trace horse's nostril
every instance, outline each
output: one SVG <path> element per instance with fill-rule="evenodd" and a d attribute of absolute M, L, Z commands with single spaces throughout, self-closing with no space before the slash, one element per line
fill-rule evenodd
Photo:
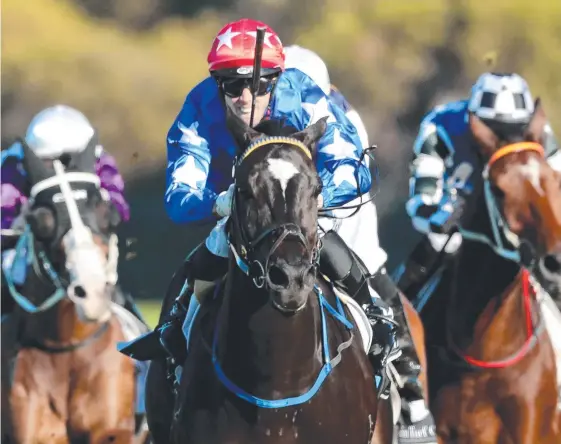
<path fill-rule="evenodd" d="M 272 265 L 268 271 L 268 279 L 270 283 L 277 287 L 288 288 L 290 282 L 289 277 L 285 271 L 280 267 L 276 265 Z"/>
<path fill-rule="evenodd" d="M 79 285 L 78 285 L 74 287 L 74 295 L 80 298 L 85 298 L 87 293 L 83 287 Z"/>
<path fill-rule="evenodd" d="M 557 274 L 561 273 L 561 258 L 557 255 L 550 254 L 545 257 L 543 261 L 543 264 L 547 271 Z"/>

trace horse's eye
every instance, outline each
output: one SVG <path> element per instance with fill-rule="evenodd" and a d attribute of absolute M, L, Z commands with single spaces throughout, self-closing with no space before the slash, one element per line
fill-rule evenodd
<path fill-rule="evenodd" d="M 238 187 L 237 191 L 241 197 L 247 200 L 253 198 L 253 194 L 252 194 L 251 190 L 245 187 Z"/>
<path fill-rule="evenodd" d="M 502 189 L 495 185 L 491 185 L 491 190 L 496 199 L 500 200 L 504 200 L 505 196 L 505 194 L 503 190 Z"/>
<path fill-rule="evenodd" d="M 31 211 L 31 213 L 27 215 L 27 220 L 34 235 L 41 241 L 51 240 L 56 235 L 56 219 L 55 212 L 50 208 L 43 206 L 39 206 Z"/>
<path fill-rule="evenodd" d="M 323 189 L 323 185 L 320 181 L 319 185 L 316 186 L 314 193 L 315 197 L 318 197 L 321 193 Z"/>

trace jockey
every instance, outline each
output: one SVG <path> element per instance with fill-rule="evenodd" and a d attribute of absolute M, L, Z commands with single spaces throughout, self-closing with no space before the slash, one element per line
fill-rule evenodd
<path fill-rule="evenodd" d="M 187 347 L 182 331 L 189 331 L 201 304 L 199 292 L 191 298 L 199 281 L 216 281 L 227 272 L 228 247 L 225 226 L 230 213 L 233 189 L 231 171 L 237 147 L 226 126 L 225 106 L 229 106 L 249 125 L 252 97 L 249 88 L 253 70 L 257 26 L 266 26 L 262 60 L 262 68 L 254 115 L 256 124 L 265 119 L 285 119 L 285 123 L 301 130 L 327 115 L 327 129 L 317 148 L 321 154 L 317 169 L 323 183 L 323 207 L 360 203 L 360 194 L 368 193 L 371 183 L 371 175 L 366 165 L 360 162 L 367 140 L 361 141 L 357 131 L 345 115 L 345 111 L 334 103 L 329 90 L 322 89 L 307 73 L 295 68 L 285 69 L 285 53 L 279 37 L 269 26 L 251 19 L 241 19 L 223 27 L 215 38 L 208 57 L 210 76 L 197 85 L 188 95 L 179 114 L 168 133 L 167 189 L 165 195 L 165 205 L 170 218 L 178 224 L 220 220 L 207 239 L 187 258 L 186 265 L 189 291 L 184 291 L 177 297 L 171 310 L 156 329 L 160 342 L 175 362 L 184 362 Z M 397 345 L 393 323 L 394 315 L 405 343 L 412 343 L 397 288 L 385 270 L 386 254 L 379 246 L 376 229 L 377 219 L 374 205 L 364 205 L 354 216 L 340 219 L 320 218 L 319 223 L 324 245 L 320 265 L 338 261 L 336 256 L 324 259 L 324 255 L 340 251 L 335 248 L 351 249 L 363 262 L 365 271 L 353 253 L 353 263 L 345 274 L 328 276 L 348 291 L 362 306 L 373 328 L 375 340 L 369 354 L 381 366 L 403 353 Z M 425 405 L 417 379 L 420 368 L 414 352 L 412 357 L 405 357 L 404 379 L 411 382 L 411 390 L 416 400 Z M 334 210 L 335 215 L 348 215 L 350 210 Z"/>
<path fill-rule="evenodd" d="M 407 413 L 400 418 L 399 427 L 400 442 L 409 442 L 402 438 L 408 435 L 414 436 L 414 429 L 429 425 L 432 421 L 432 417 L 424 407 L 424 401 L 419 389 L 418 372 L 421 368 L 409 331 L 407 320 L 400 305 L 395 301 L 392 305 L 395 318 L 403 328 L 398 331 L 401 335 L 399 339 L 399 344 L 402 350 L 402 354 L 394 363 L 395 368 L 406 381 L 405 385 L 408 396 L 404 399 L 402 405 Z M 357 130 L 362 146 L 367 149 L 370 145 L 367 132 L 364 124 L 360 116 L 343 95 L 331 82 L 326 64 L 315 52 L 297 45 L 285 47 L 286 60 L 285 69 L 295 68 L 301 71 L 313 80 L 332 101 L 344 111 L 346 116 Z M 367 204 L 368 210 L 372 213 L 371 240 L 373 242 L 370 246 L 385 263 L 387 255 L 379 244 L 376 206 L 373 201 Z M 382 297 L 391 298 L 391 293 L 395 292 L 393 283 L 388 283 L 385 292 L 377 287 Z M 414 409 L 420 414 L 412 414 Z M 422 442 L 417 439 L 411 442 Z"/>
<path fill-rule="evenodd" d="M 198 281 L 214 281 L 226 273 L 228 253 L 225 223 L 229 215 L 233 189 L 231 171 L 237 147 L 226 126 L 225 105 L 230 107 L 249 125 L 252 97 L 249 90 L 254 56 L 257 26 L 266 26 L 262 60 L 261 78 L 256 98 L 255 125 L 265 118 L 286 119 L 286 123 L 301 130 L 325 116 L 329 116 L 326 133 L 318 144 L 318 152 L 324 151 L 330 170 L 323 164 L 317 166 L 324 183 L 322 194 L 325 207 L 345 204 L 360 194 L 368 192 L 371 184 L 370 172 L 365 165 L 357 161 L 362 155 L 362 145 L 354 127 L 350 125 L 344 114 L 307 75 L 294 69 L 285 70 L 283 46 L 277 34 L 263 23 L 249 19 L 241 19 L 223 27 L 218 34 L 208 56 L 210 76 L 195 87 L 189 94 L 167 137 L 168 149 L 167 190 L 165 194 L 166 208 L 171 219 L 178 223 L 190 223 L 220 219 L 205 242 L 190 255 L 188 262 L 191 285 Z M 390 354 L 396 355 L 399 351 L 396 345 L 394 328 L 391 322 L 381 321 L 380 317 L 392 317 L 392 309 L 370 285 L 363 285 L 367 278 L 355 263 L 349 273 L 338 280 L 353 295 L 361 293 L 360 302 L 371 320 L 379 346 L 378 361 L 385 364 Z M 182 361 L 186 351 L 185 341 L 181 331 L 183 323 L 190 325 L 200 304 L 198 298 L 186 293 L 177 298 L 171 311 L 157 330 L 161 335 L 161 343 L 176 361 Z M 324 237 L 324 252 L 326 239 L 341 239 L 332 226 L 337 225 L 339 234 L 346 232 L 352 238 L 359 227 L 359 216 L 338 221 L 334 224 L 332 218 L 323 223 L 322 230 L 331 234 Z M 372 275 L 379 270 L 386 258 L 372 257 L 361 257 Z M 336 185 L 334 178 L 338 165 L 340 175 L 345 170 L 353 170 Z M 365 236 L 373 238 L 368 230 L 360 239 L 365 244 Z M 364 206 L 357 214 L 367 213 Z M 358 174 L 359 190 L 354 179 Z M 344 248 L 348 248 L 344 241 L 340 241 Z M 370 221 L 362 226 L 371 226 Z"/>
<path fill-rule="evenodd" d="M 65 155 L 79 152 L 85 149 L 96 132 L 88 120 L 81 112 L 64 105 L 57 105 L 43 110 L 32 119 L 26 132 L 25 141 L 38 157 L 48 163 Z M 19 234 L 25 221 L 23 217 L 19 217 L 28 202 L 29 185 L 22 164 L 23 150 L 20 142 L 16 142 L 1 153 L 1 222 L 3 251 L 6 243 L 8 248 L 2 254 L 2 266 L 6 271 L 11 265 L 16 252 L 13 248 L 14 240 Z M 101 180 L 101 187 L 108 196 L 123 221 L 128 221 L 130 216 L 129 206 L 124 197 L 124 182 L 117 168 L 115 160 L 99 144 L 96 148 L 96 172 Z M 22 270 L 16 265 L 13 277 L 18 284 L 24 283 L 26 263 L 22 262 Z M 122 301 L 127 308 L 136 314 L 132 301 Z M 3 312 L 6 313 L 6 305 L 10 305 L 9 298 L 3 297 Z"/>
<path fill-rule="evenodd" d="M 436 107 L 423 119 L 414 147 L 413 161 L 411 165 L 410 198 L 405 206 L 415 229 L 425 235 L 401 269 L 396 271 L 399 287 L 411 297 L 424 287 L 428 279 L 441 265 L 459 249 L 463 238 L 455 227 L 464 224 L 473 212 L 474 189 L 480 188 L 481 174 L 471 174 L 478 169 L 479 160 L 469 132 L 468 113 L 472 112 L 497 132 L 521 131 L 529 122 L 534 111 L 534 102 L 526 81 L 517 74 L 483 73 L 476 82 L 468 99 Z M 548 123 L 544 129 L 543 144 L 550 166 L 561 172 L 561 154 L 551 127 Z"/>

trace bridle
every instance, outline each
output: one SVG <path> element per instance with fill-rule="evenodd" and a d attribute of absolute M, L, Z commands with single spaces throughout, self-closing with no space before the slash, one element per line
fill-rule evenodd
<path fill-rule="evenodd" d="M 528 152 L 535 152 L 544 157 L 545 150 L 541 144 L 534 142 L 519 142 L 504 146 L 495 152 L 488 161 L 482 173 L 485 199 L 492 231 L 492 239 L 481 233 L 470 231 L 463 228 L 459 228 L 460 232 L 465 239 L 476 241 L 486 244 L 492 248 L 498 255 L 508 260 L 516 262 L 530 269 L 533 265 L 535 258 L 533 252 L 533 247 L 526 242 L 521 240 L 519 236 L 510 230 L 497 203 L 492 190 L 492 186 L 490 182 L 490 171 L 492 167 L 498 160 L 515 153 Z M 515 247 L 513 250 L 504 244 L 501 232 L 507 241 Z"/>
<path fill-rule="evenodd" d="M 515 364 L 525 357 L 538 342 L 538 337 L 544 327 L 543 321 L 540 317 L 538 324 L 534 324 L 531 316 L 532 300 L 536 297 L 535 286 L 535 281 L 529 273 L 535 259 L 532 254 L 525 254 L 523 248 L 528 247 L 533 251 L 533 247 L 528 245 L 509 229 L 500 210 L 492 191 L 490 180 L 490 170 L 497 161 L 512 154 L 524 152 L 535 152 L 544 157 L 545 150 L 539 143 L 531 142 L 520 142 L 507 145 L 496 151 L 490 158 L 485 166 L 482 174 L 484 182 L 484 194 L 490 220 L 494 242 L 483 234 L 458 228 L 462 235 L 467 239 L 487 244 L 501 257 L 515 262 L 526 269 L 522 271 L 523 300 L 525 313 L 526 333 L 524 345 L 509 357 L 496 361 L 482 361 L 466 354 L 460 350 L 453 340 L 449 324 L 451 317 L 448 312 L 446 334 L 448 343 L 454 353 L 463 359 L 463 362 L 471 368 L 505 368 Z M 458 256 L 454 261 L 453 275 L 451 281 L 451 302 L 449 306 L 449 313 L 454 303 L 457 289 L 455 285 L 457 278 Z M 501 229 L 505 238 L 516 248 L 508 250 L 503 243 L 501 235 Z"/>
<path fill-rule="evenodd" d="M 228 231 L 230 248 L 240 269 L 252 279 L 254 284 L 258 288 L 263 288 L 267 283 L 267 278 L 270 267 L 270 260 L 273 254 L 287 238 L 294 237 L 301 243 L 309 254 L 310 267 L 317 267 L 319 259 L 319 252 L 321 248 L 321 243 L 318 235 L 318 243 L 314 246 L 310 246 L 300 226 L 293 223 L 276 224 L 264 230 L 254 238 L 250 239 L 240 222 L 240 206 L 237 186 L 233 195 L 232 208 L 231 227 Z M 233 172 L 234 184 L 236 177 L 236 169 L 253 153 L 260 148 L 280 144 L 286 144 L 299 149 L 311 160 L 312 156 L 308 147 L 303 143 L 295 138 L 287 137 L 265 136 L 254 141 L 239 158 L 235 158 Z M 257 248 L 269 237 L 276 237 L 272 246 L 263 258 L 259 258 Z M 231 236 L 237 237 L 233 243 Z"/>

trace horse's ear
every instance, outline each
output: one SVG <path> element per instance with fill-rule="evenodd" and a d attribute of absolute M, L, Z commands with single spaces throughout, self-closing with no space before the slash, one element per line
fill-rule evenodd
<path fill-rule="evenodd" d="M 50 177 L 53 175 L 43 162 L 27 144 L 25 140 L 20 138 L 19 141 L 21 143 L 23 152 L 23 158 L 22 163 L 28 177 L 28 180 L 31 187 L 37 183 Z"/>
<path fill-rule="evenodd" d="M 81 172 L 95 173 L 96 153 L 96 149 L 98 142 L 97 135 L 94 133 L 88 144 L 84 150 L 72 156 L 72 159 L 70 165 L 71 168 Z"/>
<path fill-rule="evenodd" d="M 327 128 L 327 122 L 328 116 L 325 116 L 312 125 L 309 126 L 304 130 L 294 134 L 291 136 L 299 140 L 303 143 L 308 147 L 315 157 L 316 147 L 317 143 L 324 134 Z"/>
<path fill-rule="evenodd" d="M 526 129 L 524 134 L 525 140 L 541 143 L 543 135 L 545 126 L 547 123 L 547 117 L 543 108 L 541 102 L 540 98 L 536 98 L 534 112 L 530 121 Z"/>
<path fill-rule="evenodd" d="M 469 126 L 472 134 L 475 140 L 479 145 L 484 156 L 488 158 L 492 156 L 495 151 L 499 148 L 499 139 L 495 133 L 477 116 L 473 113 L 469 113 Z"/>
<path fill-rule="evenodd" d="M 226 104 L 226 124 L 236 143 L 240 152 L 244 150 L 252 141 L 263 135 L 248 125 Z"/>

